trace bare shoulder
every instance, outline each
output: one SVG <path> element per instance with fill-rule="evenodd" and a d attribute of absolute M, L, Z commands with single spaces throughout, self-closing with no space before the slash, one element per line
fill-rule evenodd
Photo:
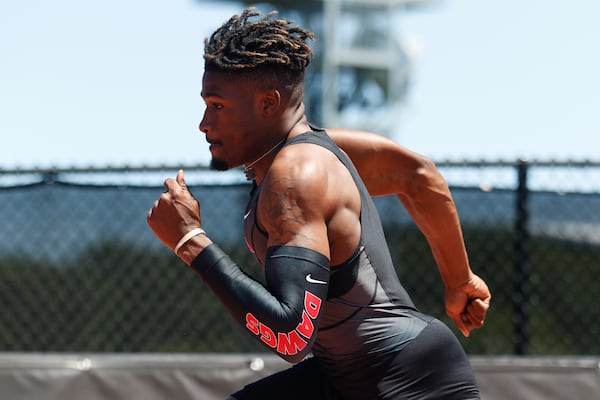
<path fill-rule="evenodd" d="M 326 130 L 329 136 L 339 145 L 360 145 L 360 147 L 369 147 L 373 146 L 382 147 L 388 146 L 393 147 L 402 147 L 397 143 L 390 139 L 380 134 L 368 131 L 347 129 L 345 128 L 327 128 Z"/>
<path fill-rule="evenodd" d="M 403 159 L 423 159 L 425 157 L 407 148 L 387 137 L 373 132 L 346 129 L 336 128 L 327 129 L 327 133 L 335 141 L 338 146 L 356 158 L 369 157 L 376 153 L 387 157 L 392 156 Z"/>
<path fill-rule="evenodd" d="M 284 148 L 277 156 L 265 177 L 261 198 L 273 214 L 285 212 L 294 207 L 301 207 L 304 213 L 308 212 L 321 214 L 326 217 L 328 205 L 323 201 L 327 194 L 333 174 L 334 167 L 331 153 L 322 147 L 312 144 L 296 144 Z"/>
<path fill-rule="evenodd" d="M 345 153 L 349 156 L 359 172 L 371 195 L 376 196 L 403 193 L 409 190 L 416 177 L 424 173 L 436 174 L 437 172 L 434 164 L 429 158 L 412 151 L 388 138 L 371 132 L 342 129 L 327 129 L 328 134 Z"/>
<path fill-rule="evenodd" d="M 269 235 L 269 245 L 294 245 L 308 247 L 329 256 L 329 223 L 345 200 L 346 195 L 339 190 L 344 179 L 343 172 L 348 172 L 331 152 L 318 145 L 303 143 L 286 147 L 278 154 L 265 178 L 258 206 L 259 222 Z"/>

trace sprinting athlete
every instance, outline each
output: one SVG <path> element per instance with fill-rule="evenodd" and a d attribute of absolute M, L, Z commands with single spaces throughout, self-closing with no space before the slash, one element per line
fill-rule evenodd
<path fill-rule="evenodd" d="M 205 234 L 198 202 L 186 186 L 183 171 L 165 182 L 166 190 L 148 213 L 148 223 L 158 238 L 195 271 L 248 333 L 294 366 L 242 388 L 228 399 L 334 399 L 339 400 L 444 399 L 479 399 L 479 393 L 468 358 L 454 334 L 441 321 L 419 312 L 397 278 L 372 196 L 396 193 L 428 240 L 446 288 L 446 312 L 464 335 L 483 325 L 491 297 L 485 282 L 471 271 L 456 209 L 445 181 L 432 162 L 377 134 L 340 129 L 320 129 L 310 125 L 304 112 L 303 97 L 304 72 L 313 54 L 307 42 L 314 35 L 273 13 L 263 16 L 250 7 L 218 28 L 205 43 L 205 69 L 202 92 L 206 108 L 200 127 L 210 145 L 212 168 L 224 170 L 244 165 L 247 176 L 253 181 L 252 194 L 244 218 L 244 234 L 247 245 L 264 268 L 266 286 L 250 278 Z"/>

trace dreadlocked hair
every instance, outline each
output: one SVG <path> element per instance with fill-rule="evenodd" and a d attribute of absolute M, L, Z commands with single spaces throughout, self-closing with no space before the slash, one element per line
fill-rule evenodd
<path fill-rule="evenodd" d="M 297 26 L 293 26 L 294 21 L 272 18 L 279 12 L 273 11 L 264 16 L 253 7 L 249 7 L 240 15 L 234 15 L 210 36 L 210 39 L 206 39 L 204 56 L 206 69 L 214 69 L 231 72 L 249 70 L 264 67 L 271 69 L 294 71 L 303 75 L 303 71 L 308 65 L 312 56 L 312 50 L 307 43 L 307 39 L 314 40 L 314 33 Z"/>

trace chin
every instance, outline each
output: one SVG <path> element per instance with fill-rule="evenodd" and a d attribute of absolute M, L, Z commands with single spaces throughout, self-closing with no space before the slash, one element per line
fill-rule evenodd
<path fill-rule="evenodd" d="M 212 158 L 210 164 L 210 169 L 220 171 L 226 171 L 230 169 L 230 166 L 225 161 L 218 159 L 216 159 Z"/>

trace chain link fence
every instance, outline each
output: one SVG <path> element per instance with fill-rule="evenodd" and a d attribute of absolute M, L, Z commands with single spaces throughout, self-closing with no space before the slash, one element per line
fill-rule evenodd
<path fill-rule="evenodd" d="M 262 348 L 233 321 L 222 306 L 192 272 L 156 239 L 146 224 L 146 213 L 161 192 L 163 178 L 176 174 L 176 167 L 0 171 L 0 351 L 53 352 L 262 352 Z M 600 355 L 600 279 L 600 162 L 442 162 L 438 164 L 450 185 L 458 208 L 473 269 L 487 281 L 494 295 L 486 326 L 461 341 L 469 354 Z M 186 167 L 186 179 L 201 203 L 205 230 L 250 274 L 261 280 L 260 269 L 246 249 L 242 237 L 242 216 L 250 188 L 240 171 L 216 173 L 197 166 Z M 376 199 L 399 276 L 420 309 L 450 323 L 444 314 L 443 287 L 427 243 L 395 196 Z"/>

